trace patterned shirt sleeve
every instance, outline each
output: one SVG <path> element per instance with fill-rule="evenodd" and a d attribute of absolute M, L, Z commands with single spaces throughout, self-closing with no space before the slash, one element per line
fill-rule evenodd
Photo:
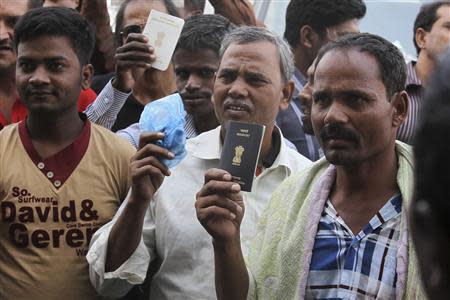
<path fill-rule="evenodd" d="M 122 92 L 116 89 L 112 86 L 111 79 L 97 97 L 95 101 L 86 108 L 85 113 L 90 121 L 106 128 L 111 129 L 116 120 L 117 116 L 130 94 Z"/>

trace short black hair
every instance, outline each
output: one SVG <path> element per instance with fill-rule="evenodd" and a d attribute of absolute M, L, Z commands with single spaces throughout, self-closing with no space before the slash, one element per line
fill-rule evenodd
<path fill-rule="evenodd" d="M 206 0 L 184 0 L 184 4 L 185 10 L 192 11 L 194 11 L 199 10 L 203 12 L 205 8 L 206 2 Z"/>
<path fill-rule="evenodd" d="M 198 49 L 210 49 L 214 51 L 219 58 L 219 52 L 223 38 L 229 32 L 236 27 L 228 19 L 220 15 L 208 15 L 193 16 L 187 19 L 184 26 L 177 44 L 176 51 L 179 49 L 185 49 L 191 51 L 195 51 Z"/>
<path fill-rule="evenodd" d="M 450 231 L 450 202 L 448 198 L 450 194 L 450 189 L 449 185 L 450 179 L 450 144 L 447 142 L 450 138 L 450 65 L 450 47 L 440 56 L 440 60 L 435 70 L 430 77 L 425 93 L 421 115 L 413 144 L 416 159 L 415 162 L 415 199 L 427 202 L 437 217 L 436 221 Z"/>
<path fill-rule="evenodd" d="M 42 7 L 43 3 L 43 0 L 28 0 L 28 9 L 32 9 Z"/>
<path fill-rule="evenodd" d="M 327 28 L 334 26 L 355 18 L 359 19 L 363 18 L 366 12 L 366 7 L 362 0 L 291 0 L 286 11 L 286 17 L 284 37 L 288 42 L 292 48 L 296 48 L 299 37 L 299 31 L 302 26 L 308 25 L 322 37 L 325 37 L 327 33 Z"/>
<path fill-rule="evenodd" d="M 52 36 L 67 37 L 82 66 L 89 63 L 90 58 L 93 52 L 95 41 L 95 35 L 92 27 L 86 19 L 79 14 L 76 10 L 67 8 L 57 7 L 49 8 L 38 8 L 30 10 L 20 18 L 14 28 L 14 43 L 16 51 L 20 42 L 24 42 L 40 36 Z"/>
<path fill-rule="evenodd" d="M 403 55 L 397 47 L 387 40 L 377 35 L 366 33 L 357 33 L 353 34 L 348 34 L 323 46 L 318 53 L 316 67 L 326 53 L 335 50 L 355 50 L 367 53 L 373 56 L 376 60 L 378 64 L 382 81 L 386 89 L 386 92 L 389 98 L 396 93 L 404 90 L 406 79 L 406 64 Z"/>
<path fill-rule="evenodd" d="M 124 1 L 123 1 L 119 8 L 116 15 L 115 22 L 115 31 L 114 35 L 116 44 L 117 46 L 121 46 L 122 44 L 122 39 L 121 32 L 123 28 L 124 16 L 125 10 L 128 5 L 132 2 L 138 0 L 126 0 Z M 173 16 L 179 17 L 179 14 L 177 9 L 172 0 L 157 0 L 164 4 L 167 10 L 168 14 L 172 15 Z"/>
<path fill-rule="evenodd" d="M 413 36 L 413 40 L 417 53 L 419 54 L 421 50 L 416 41 L 416 33 L 419 28 L 421 28 L 426 31 L 429 32 L 433 26 L 433 25 L 437 20 L 437 10 L 442 6 L 446 5 L 450 5 L 450 0 L 445 1 L 437 1 L 425 4 L 421 8 L 416 18 L 414 23 Z"/>

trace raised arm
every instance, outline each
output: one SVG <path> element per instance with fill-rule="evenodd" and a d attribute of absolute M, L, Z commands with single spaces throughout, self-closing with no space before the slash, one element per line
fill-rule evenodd
<path fill-rule="evenodd" d="M 229 19 L 233 23 L 237 25 L 258 26 L 256 19 L 254 11 L 251 3 L 247 0 L 208 0 L 214 8 L 216 14 L 219 14 Z"/>
<path fill-rule="evenodd" d="M 165 149 L 152 143 L 163 138 L 163 133 L 145 133 L 141 135 L 139 149 L 135 156 L 132 159 L 130 165 L 130 172 L 132 183 L 131 194 L 120 216 L 114 225 L 109 236 L 107 254 L 105 265 L 105 271 L 110 272 L 115 270 L 123 264 L 133 253 L 139 244 L 142 234 L 144 218 L 150 202 L 153 196 L 162 183 L 165 176 L 169 176 L 170 172 L 164 164 L 159 161 L 158 157 L 162 157 L 170 159 L 174 157 L 172 153 Z"/>
<path fill-rule="evenodd" d="M 216 292 L 218 300 L 227 299 L 246 299 L 248 291 L 249 280 L 240 245 L 240 226 L 244 213 L 244 205 L 239 185 L 231 181 L 231 175 L 224 170 L 216 169 L 209 169 L 205 175 L 205 183 L 201 190 L 197 193 L 196 200 L 196 210 L 198 219 L 202 225 L 213 238 L 213 242 L 215 262 L 215 272 Z"/>
<path fill-rule="evenodd" d="M 154 49 L 147 44 L 148 40 L 143 34 L 132 33 L 128 35 L 123 46 L 117 48 L 116 57 L 116 66 L 115 77 L 105 87 L 100 93 L 94 102 L 88 106 L 85 112 L 90 121 L 109 129 L 111 129 L 115 122 L 118 114 L 131 92 L 136 79 L 140 76 L 143 76 L 144 71 L 150 69 L 152 64 L 155 60 Z M 156 70 L 152 72 L 156 74 Z"/>
<path fill-rule="evenodd" d="M 114 36 L 111 29 L 110 22 L 110 17 L 108 13 L 107 4 L 107 0 L 84 0 L 81 4 L 80 13 L 95 26 L 96 46 L 96 52 L 93 56 L 97 59 L 94 63 L 95 68 L 101 70 L 102 74 L 114 71 L 114 61 L 115 47 Z"/>

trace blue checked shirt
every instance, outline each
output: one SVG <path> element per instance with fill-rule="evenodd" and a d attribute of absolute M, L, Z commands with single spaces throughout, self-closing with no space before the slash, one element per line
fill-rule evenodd
<path fill-rule="evenodd" d="M 308 278 L 306 294 L 306 299 L 395 299 L 396 273 L 396 259 L 400 230 L 400 216 L 402 199 L 401 194 L 397 194 L 388 201 L 356 237 L 335 210 L 330 200 L 327 201 L 319 223 L 318 230 L 315 240 Z"/>

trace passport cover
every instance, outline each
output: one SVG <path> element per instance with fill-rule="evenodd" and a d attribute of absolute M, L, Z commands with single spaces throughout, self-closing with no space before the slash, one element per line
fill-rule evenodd
<path fill-rule="evenodd" d="M 149 44 L 153 46 L 155 50 L 156 61 L 152 63 L 152 67 L 162 71 L 166 70 L 171 60 L 184 24 L 184 20 L 152 9 L 143 32 L 149 39 Z"/>
<path fill-rule="evenodd" d="M 230 121 L 226 132 L 225 139 L 223 144 L 219 167 L 224 170 L 228 171 L 232 175 L 233 181 L 240 184 L 242 192 L 243 191 L 251 192 L 254 177 L 264 134 L 265 126 L 257 124 L 240 122 L 234 121 Z"/>

